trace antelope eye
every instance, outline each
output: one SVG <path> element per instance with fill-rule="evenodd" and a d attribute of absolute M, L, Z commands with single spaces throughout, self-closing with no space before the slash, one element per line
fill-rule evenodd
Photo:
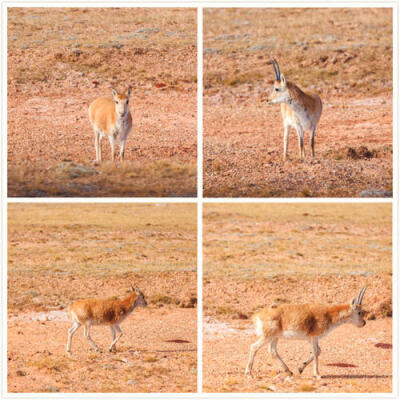
<path fill-rule="evenodd" d="M 275 88 L 275 91 L 278 92 L 281 90 L 279 88 Z"/>
<path fill-rule="evenodd" d="M 360 311 L 358 311 L 358 315 L 361 316 L 362 312 Z"/>

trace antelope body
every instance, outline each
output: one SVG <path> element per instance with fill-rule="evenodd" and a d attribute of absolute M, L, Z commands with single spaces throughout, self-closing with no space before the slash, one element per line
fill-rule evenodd
<path fill-rule="evenodd" d="M 318 341 L 334 329 L 343 324 L 350 323 L 358 327 L 363 327 L 366 323 L 364 319 L 361 304 L 366 288 L 365 286 L 359 293 L 357 299 L 355 297 L 350 303 L 333 306 L 314 304 L 286 304 L 278 306 L 267 307 L 253 315 L 253 319 L 258 340 L 250 346 L 250 353 L 248 363 L 246 369 L 246 374 L 251 377 L 251 372 L 255 355 L 262 346 L 267 343 L 269 344 L 269 351 L 281 370 L 292 376 L 292 373 L 280 357 L 277 351 L 277 343 L 279 338 L 308 340 L 312 347 L 312 356 L 301 364 L 298 368 L 300 375 L 306 366 L 314 360 L 314 374 L 317 378 L 321 378 L 318 366 L 318 357 L 321 352 Z"/>
<path fill-rule="evenodd" d="M 68 309 L 68 313 L 74 325 L 68 330 L 68 339 L 66 349 L 67 353 L 71 355 L 71 343 L 72 337 L 76 330 L 82 325 L 84 326 L 84 335 L 88 340 L 91 345 L 96 351 L 101 352 L 90 336 L 90 329 L 91 325 L 109 325 L 111 329 L 112 342 L 109 348 L 109 352 L 116 350 L 115 345 L 122 335 L 122 332 L 119 326 L 120 323 L 131 314 L 136 307 L 146 307 L 147 303 L 142 292 L 138 289 L 131 287 L 132 293 L 122 300 L 112 299 L 89 299 L 79 300 L 70 305 Z M 118 334 L 116 337 L 116 331 Z"/>
<path fill-rule="evenodd" d="M 317 94 L 303 91 L 293 83 L 286 80 L 285 76 L 281 74 L 278 63 L 273 59 L 271 62 L 274 68 L 275 74 L 275 78 L 274 86 L 268 98 L 269 104 L 281 104 L 281 111 L 284 129 L 284 150 L 283 159 L 286 160 L 287 156 L 288 136 L 291 126 L 297 131 L 299 152 L 300 158 L 305 158 L 304 137 L 304 131 L 310 131 L 310 142 L 313 158 L 315 155 L 315 133 L 322 111 L 322 103 L 320 98 Z"/>
<path fill-rule="evenodd" d="M 89 105 L 89 118 L 94 130 L 95 138 L 96 161 L 101 161 L 101 141 L 104 136 L 108 137 L 111 147 L 111 154 L 113 162 L 115 158 L 115 143 L 120 142 L 120 158 L 122 162 L 124 158 L 125 143 L 132 127 L 132 119 L 129 107 L 129 98 L 132 90 L 130 86 L 126 94 L 118 94 L 116 90 L 112 89 L 113 99 L 101 97 L 95 100 Z"/>

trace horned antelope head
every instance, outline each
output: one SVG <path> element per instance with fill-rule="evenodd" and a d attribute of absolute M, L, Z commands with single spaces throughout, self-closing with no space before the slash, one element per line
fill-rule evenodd
<path fill-rule="evenodd" d="M 135 292 L 136 296 L 137 296 L 135 304 L 136 307 L 146 307 L 147 305 L 144 294 L 138 289 L 131 286 L 131 291 L 134 292 Z"/>
<path fill-rule="evenodd" d="M 363 317 L 362 304 L 362 302 L 367 286 L 363 287 L 365 288 L 362 288 L 357 297 L 358 298 L 353 298 L 351 302 L 351 313 L 350 322 L 356 326 L 361 327 L 365 326 L 366 322 Z"/>
<path fill-rule="evenodd" d="M 272 104 L 285 103 L 290 103 L 291 101 L 290 93 L 289 92 L 287 82 L 284 75 L 280 73 L 280 69 L 278 64 L 275 59 L 271 59 L 270 63 L 271 63 L 274 69 L 275 75 L 275 79 L 273 88 L 268 98 L 268 103 Z"/>
<path fill-rule="evenodd" d="M 112 89 L 112 92 L 115 104 L 115 111 L 117 116 L 121 118 L 123 118 L 129 111 L 129 100 L 131 92 L 132 87 L 129 87 L 126 93 L 120 94 L 114 89 Z"/>

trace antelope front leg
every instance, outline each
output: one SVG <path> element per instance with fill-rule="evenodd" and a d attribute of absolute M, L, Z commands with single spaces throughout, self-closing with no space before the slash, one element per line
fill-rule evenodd
<path fill-rule="evenodd" d="M 116 349 L 115 345 L 122 335 L 122 332 L 118 324 L 115 324 L 114 327 L 118 334 L 116 338 L 115 337 L 114 339 L 115 331 L 113 335 L 113 340 L 110 346 L 109 351 L 111 352 Z"/>
<path fill-rule="evenodd" d="M 314 359 L 314 355 L 311 355 L 311 357 L 302 363 L 298 368 L 299 373 L 301 374 L 304 370 Z M 318 349 L 318 356 L 321 352 L 321 350 L 318 344 L 317 343 Z"/>
<path fill-rule="evenodd" d="M 101 353 L 100 349 L 98 347 L 91 338 L 90 335 L 90 323 L 87 323 L 84 327 L 84 336 L 86 337 L 93 348 L 94 350 L 100 353 Z"/>
<path fill-rule="evenodd" d="M 124 157 L 125 145 L 126 140 L 122 140 L 120 146 L 120 159 L 122 163 L 124 161 Z"/>
<path fill-rule="evenodd" d="M 318 344 L 318 338 L 313 338 L 312 343 L 312 350 L 314 362 L 314 376 L 319 379 L 321 379 L 321 375 L 319 374 L 318 363 L 318 356 L 320 355 L 321 351 Z"/>
<path fill-rule="evenodd" d="M 284 144 L 283 142 L 284 149 L 283 160 L 286 161 L 287 156 L 288 140 L 288 136 L 290 127 L 287 125 L 285 125 L 284 128 Z"/>
<path fill-rule="evenodd" d="M 115 157 L 115 140 L 113 135 L 112 133 L 109 137 L 110 144 L 111 148 L 111 154 L 112 160 L 114 163 Z"/>
<path fill-rule="evenodd" d="M 301 126 L 297 125 L 296 127 L 296 131 L 298 136 L 299 157 L 302 158 L 306 157 L 305 156 L 304 141 L 304 132 Z"/>
<path fill-rule="evenodd" d="M 70 356 L 71 354 L 71 343 L 72 337 L 75 332 L 81 325 L 79 322 L 74 322 L 73 326 L 69 329 L 68 334 L 68 338 L 67 342 L 66 351 Z"/>
<path fill-rule="evenodd" d="M 95 146 L 96 158 L 96 162 L 100 161 L 99 150 L 99 139 L 100 133 L 96 130 L 98 129 L 94 129 L 95 141 Z"/>
<path fill-rule="evenodd" d="M 250 352 L 248 362 L 246 368 L 245 373 L 250 379 L 252 376 L 251 372 L 252 370 L 255 355 L 260 348 L 266 343 L 266 338 L 262 337 L 250 346 Z"/>
<path fill-rule="evenodd" d="M 312 157 L 315 157 L 315 140 L 314 142 L 315 137 L 315 133 L 316 127 L 313 127 L 310 132 L 310 142 L 312 153 Z"/>
<path fill-rule="evenodd" d="M 289 375 L 293 375 L 293 374 L 284 362 L 280 357 L 277 351 L 277 339 L 275 339 L 271 341 L 270 346 L 270 352 L 274 359 L 278 361 L 279 364 L 281 369 Z"/>

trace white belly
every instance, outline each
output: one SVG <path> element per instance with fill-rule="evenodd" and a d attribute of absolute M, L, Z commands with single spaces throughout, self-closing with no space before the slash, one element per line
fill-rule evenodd
<path fill-rule="evenodd" d="M 282 337 L 287 339 L 298 340 L 309 340 L 309 337 L 305 334 L 301 332 L 293 330 L 287 330 L 282 332 Z"/>

